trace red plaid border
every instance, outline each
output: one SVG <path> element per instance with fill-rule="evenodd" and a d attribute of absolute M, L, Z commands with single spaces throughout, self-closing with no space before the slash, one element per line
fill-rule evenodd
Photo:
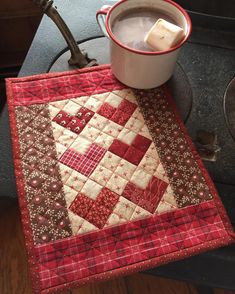
<path fill-rule="evenodd" d="M 50 102 L 58 100 L 63 100 L 74 97 L 73 98 L 117 90 L 125 88 L 126 87 L 115 79 L 108 66 L 101 66 L 98 75 L 96 67 L 80 70 L 75 70 L 71 72 L 51 74 L 43 75 L 38 75 L 40 81 L 35 81 L 35 77 L 28 77 L 12 80 L 12 93 L 14 96 L 14 105 L 27 105 Z M 59 82 L 58 77 L 60 77 Z"/>
<path fill-rule="evenodd" d="M 46 289 L 76 280 L 81 280 L 89 276 L 110 271 L 146 260 L 156 258 L 203 244 L 226 237 L 227 233 L 213 201 L 194 206 L 168 213 L 126 224 L 116 226 L 84 235 L 66 239 L 43 245 L 37 246 L 36 251 L 36 256 L 39 263 L 39 273 L 42 284 L 42 289 Z"/>

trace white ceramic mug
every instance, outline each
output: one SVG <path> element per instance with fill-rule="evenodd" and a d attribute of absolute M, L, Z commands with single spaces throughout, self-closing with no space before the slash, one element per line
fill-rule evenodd
<path fill-rule="evenodd" d="M 150 89 L 161 85 L 169 79 L 173 73 L 180 48 L 187 40 L 191 32 L 191 21 L 186 11 L 181 6 L 170 0 L 123 0 L 112 6 L 103 6 L 96 14 L 97 21 L 103 32 L 110 40 L 110 54 L 111 66 L 113 73 L 119 81 L 130 87 L 142 89 Z M 112 26 L 116 18 L 122 13 L 135 8 L 140 8 L 157 9 L 169 15 L 178 25 L 184 29 L 185 33 L 184 39 L 176 46 L 168 50 L 155 52 L 142 51 L 130 48 L 121 43 L 112 32 Z"/>

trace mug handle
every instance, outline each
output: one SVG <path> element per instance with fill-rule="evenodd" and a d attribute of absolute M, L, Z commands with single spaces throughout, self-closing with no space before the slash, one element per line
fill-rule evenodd
<path fill-rule="evenodd" d="M 102 8 L 98 10 L 96 14 L 96 19 L 99 26 L 104 35 L 108 38 L 109 38 L 108 32 L 107 32 L 105 24 L 106 20 L 106 18 L 107 14 L 112 7 L 113 6 L 107 5 L 105 5 L 101 7 Z"/>

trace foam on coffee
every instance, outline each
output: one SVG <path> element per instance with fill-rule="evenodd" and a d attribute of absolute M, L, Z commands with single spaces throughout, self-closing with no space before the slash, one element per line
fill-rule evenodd
<path fill-rule="evenodd" d="M 115 37 L 124 45 L 137 50 L 146 51 L 154 51 L 144 40 L 146 35 L 159 18 L 165 19 L 167 21 L 176 24 L 173 18 L 163 12 L 159 10 L 154 10 L 146 8 L 137 8 L 135 9 L 131 9 L 119 15 L 115 21 L 112 27 L 112 31 Z"/>

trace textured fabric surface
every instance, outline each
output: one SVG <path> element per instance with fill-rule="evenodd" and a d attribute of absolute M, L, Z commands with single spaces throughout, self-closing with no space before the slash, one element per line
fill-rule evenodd
<path fill-rule="evenodd" d="M 7 79 L 7 90 L 15 168 L 20 205 L 30 268 L 35 293 L 49 293 L 82 285 L 92 281 L 100 280 L 156 266 L 230 243 L 232 228 L 212 182 L 194 148 L 178 115 L 173 101 L 165 86 L 149 90 L 136 90 L 125 87 L 114 78 L 108 65 L 94 68 L 64 73 L 48 74 L 17 79 Z"/>

